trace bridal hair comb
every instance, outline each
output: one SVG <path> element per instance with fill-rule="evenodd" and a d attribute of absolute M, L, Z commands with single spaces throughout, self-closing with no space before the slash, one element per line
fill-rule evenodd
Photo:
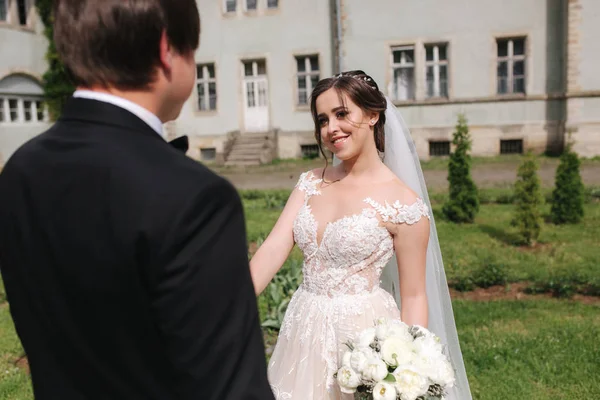
<path fill-rule="evenodd" d="M 372 82 L 374 83 L 373 79 L 370 77 L 366 75 L 360 76 L 353 75 L 340 73 L 340 74 L 334 76 L 335 79 L 338 79 L 342 77 L 350 77 L 355 79 L 364 81 L 368 83 Z M 369 84 L 369 88 L 370 86 L 373 90 L 374 89 L 376 88 L 370 85 L 372 84 Z"/>

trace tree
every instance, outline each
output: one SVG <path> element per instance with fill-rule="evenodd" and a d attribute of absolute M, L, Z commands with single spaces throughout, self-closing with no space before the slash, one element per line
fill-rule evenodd
<path fill-rule="evenodd" d="M 565 149 L 560 158 L 560 163 L 557 169 L 555 181 L 555 188 L 553 191 L 551 201 L 551 219 L 553 223 L 557 224 L 576 223 L 580 222 L 584 215 L 584 210 L 583 206 L 584 200 L 584 185 L 580 173 L 580 160 L 578 156 L 572 149 L 572 144 L 568 144 Z"/>
<path fill-rule="evenodd" d="M 43 83 L 46 102 L 51 120 L 55 120 L 60 116 L 64 104 L 74 91 L 74 87 L 63 64 L 59 58 L 53 39 L 53 27 L 52 6 L 53 0 L 38 0 L 36 3 L 38 13 L 44 25 L 44 33 L 48 40 L 48 48 L 46 54 L 46 59 L 48 63 L 48 69 L 43 76 Z"/>
<path fill-rule="evenodd" d="M 471 177 L 471 158 L 469 152 L 471 148 L 471 141 L 466 118 L 463 114 L 460 114 L 453 137 L 453 142 L 455 149 L 450 157 L 448 174 L 449 188 L 449 200 L 443 207 L 443 213 L 449 220 L 459 223 L 463 222 L 472 223 L 479 209 L 479 201 L 477 188 Z"/>
<path fill-rule="evenodd" d="M 518 170 L 518 178 L 515 187 L 515 204 L 516 208 L 514 217 L 512 224 L 517 227 L 524 244 L 531 246 L 535 244 L 540 234 L 542 226 L 542 218 L 541 207 L 544 201 L 541 191 L 541 187 L 540 180 L 537 173 L 538 167 L 537 161 L 534 156 L 530 153 L 520 166 Z"/>

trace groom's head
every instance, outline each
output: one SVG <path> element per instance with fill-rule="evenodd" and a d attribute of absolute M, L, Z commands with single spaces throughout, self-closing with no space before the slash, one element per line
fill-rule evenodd
<path fill-rule="evenodd" d="M 195 79 L 195 68 L 194 53 L 199 44 L 200 22 L 196 0 L 54 0 L 54 37 L 57 50 L 68 71 L 78 87 L 115 92 L 119 94 L 130 94 L 135 99 L 152 102 L 153 111 L 164 121 L 175 119 L 192 90 Z"/>

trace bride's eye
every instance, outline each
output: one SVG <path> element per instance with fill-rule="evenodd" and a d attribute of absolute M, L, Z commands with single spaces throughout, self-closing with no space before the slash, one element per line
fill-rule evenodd
<path fill-rule="evenodd" d="M 339 111 L 336 113 L 336 117 L 339 119 L 341 119 L 345 118 L 348 114 L 348 112 L 344 110 L 343 111 Z"/>
<path fill-rule="evenodd" d="M 321 127 L 326 125 L 328 121 L 327 118 L 322 118 L 324 117 L 320 118 L 319 117 L 318 122 L 319 126 L 321 126 Z"/>

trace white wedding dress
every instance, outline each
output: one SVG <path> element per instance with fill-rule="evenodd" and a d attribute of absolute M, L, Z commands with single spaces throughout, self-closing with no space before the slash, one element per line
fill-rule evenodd
<path fill-rule="evenodd" d="M 414 224 L 424 217 L 430 218 L 429 208 L 420 198 L 412 204 L 402 204 L 394 199 L 371 199 L 366 187 L 364 199 L 359 192 L 356 197 L 356 213 L 328 223 L 322 233 L 322 238 L 318 240 L 319 224 L 309 202 L 311 197 L 320 195 L 319 186 L 322 180 L 316 178 L 311 171 L 301 175 L 296 188 L 304 192 L 305 200 L 295 219 L 293 228 L 294 238 L 304 257 L 304 280 L 289 304 L 268 369 L 269 377 L 276 399 L 315 400 L 353 399 L 352 395 L 342 394 L 333 375 L 340 366 L 342 354 L 347 350 L 345 343 L 361 330 L 373 326 L 374 320 L 380 317 L 400 318 L 400 312 L 393 296 L 379 286 L 382 271 L 394 254 L 393 238 L 381 222 Z M 382 195 L 374 192 L 375 197 Z"/>

